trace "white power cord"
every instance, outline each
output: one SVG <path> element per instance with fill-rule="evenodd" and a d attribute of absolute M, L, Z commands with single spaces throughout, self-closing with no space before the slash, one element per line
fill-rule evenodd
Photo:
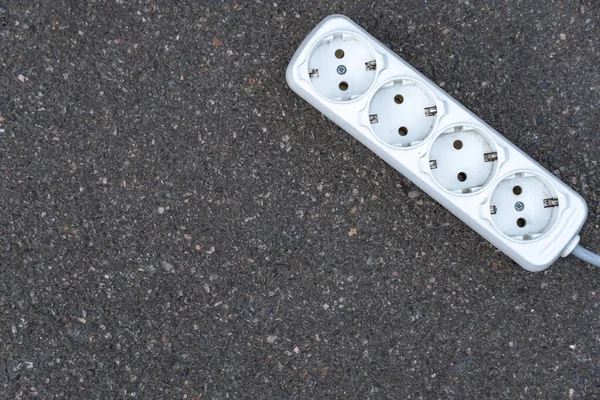
<path fill-rule="evenodd" d="M 574 250 L 573 250 L 572 254 L 577 257 L 586 262 L 595 266 L 600 267 L 600 255 L 599 255 L 588 250 L 579 245 L 578 244 Z"/>

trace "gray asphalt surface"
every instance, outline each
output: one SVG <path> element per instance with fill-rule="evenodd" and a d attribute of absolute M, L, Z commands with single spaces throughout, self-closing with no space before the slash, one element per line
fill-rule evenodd
<path fill-rule="evenodd" d="M 534 274 L 524 271 L 288 89 L 284 69 L 301 41 L 320 20 L 331 13 L 347 14 L 581 194 L 591 208 L 581 235 L 584 246 L 600 252 L 600 116 L 600 6 L 597 1 L 471 0 L 456 1 L 299 2 L 145 1 L 44 1 L 0 0 L 0 399 L 222 399 L 226 398 L 329 399 L 600 398 L 600 271 L 574 258 L 560 259 L 546 272 Z"/>

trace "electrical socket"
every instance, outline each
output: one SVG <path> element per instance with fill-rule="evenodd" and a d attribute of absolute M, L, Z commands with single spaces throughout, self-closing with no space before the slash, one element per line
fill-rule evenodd
<path fill-rule="evenodd" d="M 374 81 L 377 73 L 377 60 L 374 49 L 361 36 L 351 32 L 338 31 L 324 37 L 314 44 L 312 52 L 308 59 L 308 69 L 314 89 L 320 94 L 329 100 L 342 102 L 353 100 L 363 95 L 370 87 Z"/>
<path fill-rule="evenodd" d="M 331 15 L 318 24 L 298 48 L 286 71 L 287 84 L 308 102 L 357 139 L 520 265 L 530 271 L 539 271 L 548 267 L 560 256 L 566 257 L 579 243 L 578 234 L 587 216 L 587 206 L 581 197 L 410 65 L 345 16 Z"/>
<path fill-rule="evenodd" d="M 429 154 L 429 165 L 433 178 L 442 188 L 451 192 L 460 194 L 467 193 L 474 193 L 484 188 L 493 178 L 498 166 L 498 151 L 493 139 L 483 130 L 475 126 L 457 125 L 444 130 L 433 141 Z"/>
<path fill-rule="evenodd" d="M 421 143 L 432 134 L 438 120 L 436 102 L 434 96 L 425 85 L 421 84 L 418 80 L 404 78 L 402 79 L 394 79 L 383 84 L 377 89 L 369 103 L 369 119 L 372 130 L 376 137 L 386 144 L 397 147 L 412 147 Z"/>
<path fill-rule="evenodd" d="M 496 185 L 491 194 L 490 205 L 492 212 L 492 222 L 500 232 L 510 238 L 523 241 L 531 240 L 541 236 L 552 230 L 557 219 L 560 204 L 557 193 L 552 184 L 541 176 L 533 173 L 519 172 L 505 177 Z"/>

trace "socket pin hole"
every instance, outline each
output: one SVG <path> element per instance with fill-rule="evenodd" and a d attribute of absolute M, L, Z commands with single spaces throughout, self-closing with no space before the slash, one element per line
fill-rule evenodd
<path fill-rule="evenodd" d="M 455 140 L 453 143 L 453 147 L 458 150 L 462 149 L 463 145 L 463 142 L 460 140 Z"/>
<path fill-rule="evenodd" d="M 345 53 L 342 49 L 339 49 L 335 51 L 335 54 L 334 52 L 336 58 L 340 59 L 344 57 Z"/>
<path fill-rule="evenodd" d="M 525 227 L 526 223 L 526 220 L 523 218 L 518 218 L 516 224 L 517 222 L 517 226 L 521 228 Z"/>
<path fill-rule="evenodd" d="M 518 195 L 520 195 L 522 192 L 522 188 L 519 186 L 514 186 L 513 189 L 513 194 Z"/>
<path fill-rule="evenodd" d="M 403 126 L 398 129 L 398 134 L 401 136 L 406 136 L 408 132 L 407 128 Z"/>
<path fill-rule="evenodd" d="M 345 91 L 347 90 L 349 86 L 347 82 L 343 81 L 341 83 L 340 81 L 339 88 L 340 90 Z"/>
<path fill-rule="evenodd" d="M 398 94 L 394 97 L 394 100 L 396 104 L 400 104 L 404 102 L 404 97 L 402 95 Z"/>
<path fill-rule="evenodd" d="M 459 174 L 458 172 L 457 178 L 460 182 L 464 182 L 467 178 L 467 177 L 466 173 L 462 172 L 460 172 Z"/>

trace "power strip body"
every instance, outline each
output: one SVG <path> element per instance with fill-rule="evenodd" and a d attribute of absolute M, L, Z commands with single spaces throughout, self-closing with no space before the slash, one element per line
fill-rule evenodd
<path fill-rule="evenodd" d="M 286 79 L 289 86 L 309 103 L 371 150 L 525 269 L 532 271 L 541 271 L 551 265 L 558 257 L 568 255 L 579 242 L 578 234 L 587 216 L 587 206 L 579 195 L 515 146 L 461 104 L 351 20 L 341 15 L 333 15 L 326 18 L 310 33 L 297 50 L 286 71 Z M 431 160 L 432 148 L 444 134 L 451 142 L 452 134 L 476 132 L 475 139 L 481 138 L 494 148 L 493 156 L 495 165 L 488 181 L 476 187 L 461 191 L 461 174 L 452 185 L 460 188 L 454 189 L 442 186 L 434 175 L 444 171 L 434 171 L 436 160 Z M 369 49 L 372 60 L 366 60 L 366 69 L 372 68 L 374 75 L 359 81 L 356 86 L 369 86 L 364 92 L 353 94 L 350 98 L 335 97 L 335 90 L 316 88 L 315 84 L 319 71 L 311 67 L 313 54 L 322 53 L 322 47 L 337 40 L 353 40 Z M 420 97 L 432 100 L 435 117 L 431 122 L 430 132 L 420 140 L 404 145 L 390 143 L 389 132 L 376 134 L 374 128 L 378 118 L 389 120 L 393 118 L 411 120 L 412 115 L 374 115 L 369 107 L 375 107 L 379 94 L 394 88 L 395 84 L 411 93 L 418 87 Z M 526 192 L 536 191 L 535 206 L 540 210 L 530 218 L 528 227 L 550 221 L 538 234 L 519 236 L 519 218 L 514 226 L 504 221 L 519 215 L 520 201 L 515 201 L 514 209 L 506 210 L 506 202 L 512 207 L 513 194 L 501 192 L 516 182 L 524 187 Z M 333 59 L 321 65 L 321 75 L 329 80 L 336 76 L 328 70 L 335 67 L 340 79 L 345 79 L 344 58 Z M 502 219 L 495 213 L 496 203 L 502 204 Z M 425 132 L 428 128 L 422 128 L 423 117 L 418 116 L 419 132 Z M 346 82 L 340 82 L 340 90 L 349 90 Z M 411 105 L 411 97 L 400 99 L 407 105 Z M 544 208 L 539 207 L 540 196 L 544 197 Z M 441 157 L 450 156 L 452 149 L 446 154 L 442 150 Z M 452 152 L 455 162 L 462 161 Z M 354 63 L 351 55 L 342 55 Z M 409 136 L 406 132 L 399 129 L 399 134 Z M 546 206 L 554 207 L 550 215 Z M 520 185 L 513 185 L 514 194 Z M 480 168 L 474 168 L 475 175 Z"/>

